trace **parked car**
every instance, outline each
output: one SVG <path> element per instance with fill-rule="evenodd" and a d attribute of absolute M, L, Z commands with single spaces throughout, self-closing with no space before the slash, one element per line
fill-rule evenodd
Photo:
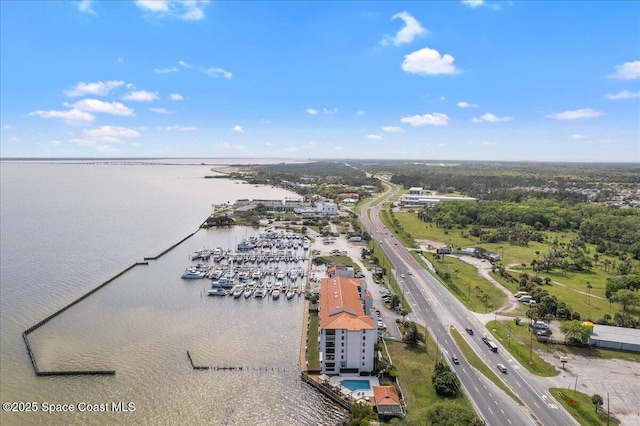
<path fill-rule="evenodd" d="M 507 373 L 507 369 L 506 366 L 500 363 L 501 364 L 497 364 L 497 367 L 501 372 L 506 374 Z"/>
<path fill-rule="evenodd" d="M 378 329 L 381 330 L 385 330 L 387 328 L 385 323 L 381 321 L 378 321 L 377 326 Z"/>
<path fill-rule="evenodd" d="M 466 332 L 470 335 L 473 335 L 474 333 L 473 329 L 469 328 L 465 328 Z"/>
<path fill-rule="evenodd" d="M 453 354 L 452 359 L 451 357 L 453 363 L 457 365 L 459 364 L 459 362 L 458 358 L 454 355 Z"/>

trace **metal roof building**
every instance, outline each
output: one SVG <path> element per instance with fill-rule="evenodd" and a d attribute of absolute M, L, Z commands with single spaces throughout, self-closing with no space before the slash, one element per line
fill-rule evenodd
<path fill-rule="evenodd" d="M 630 351 L 636 352 L 640 352 L 640 329 L 636 329 L 601 325 L 595 325 L 594 327 L 588 343 L 593 346 L 607 348 Z"/>

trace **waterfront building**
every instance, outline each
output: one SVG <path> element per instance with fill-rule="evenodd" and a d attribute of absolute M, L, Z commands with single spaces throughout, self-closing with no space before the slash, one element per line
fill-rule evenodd
<path fill-rule="evenodd" d="M 374 368 L 374 348 L 377 337 L 377 330 L 372 317 L 365 314 L 360 290 L 361 284 L 360 279 L 336 276 L 326 278 L 321 281 L 319 304 L 319 346 L 321 366 L 321 373 L 332 375 L 347 373 L 370 374 Z"/>

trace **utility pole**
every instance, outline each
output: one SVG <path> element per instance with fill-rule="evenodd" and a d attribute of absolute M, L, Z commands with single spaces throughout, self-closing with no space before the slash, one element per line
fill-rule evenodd
<path fill-rule="evenodd" d="M 574 387 L 574 395 L 575 397 L 577 386 L 578 376 L 580 375 L 576 375 L 576 377 Z"/>

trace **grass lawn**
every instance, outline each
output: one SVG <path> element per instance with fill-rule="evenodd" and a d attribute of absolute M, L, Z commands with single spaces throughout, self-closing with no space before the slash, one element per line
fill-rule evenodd
<path fill-rule="evenodd" d="M 542 350 L 548 349 L 545 343 L 539 341 L 528 332 L 528 327 L 526 319 L 519 326 L 512 322 L 498 321 L 490 321 L 486 326 L 491 333 L 509 352 L 517 361 L 527 369 L 534 374 L 545 377 L 549 377 L 558 375 L 558 371 L 551 365 L 545 361 L 534 351 L 531 348 Z"/>
<path fill-rule="evenodd" d="M 319 370 L 320 368 L 319 354 L 318 341 L 318 330 L 319 320 L 317 312 L 311 312 L 309 315 L 309 323 L 307 351 L 308 370 Z"/>
<path fill-rule="evenodd" d="M 606 405 L 606 395 L 603 397 L 604 401 L 603 410 L 599 410 L 596 414 L 595 407 L 591 402 L 591 396 L 585 394 L 581 392 L 562 388 L 549 388 L 551 394 L 581 425 L 588 426 L 592 426 L 612 424 L 615 425 L 620 423 L 611 417 L 607 422 Z"/>
<path fill-rule="evenodd" d="M 545 232 L 546 239 L 544 243 L 530 242 L 527 247 L 511 245 L 507 243 L 485 243 L 469 234 L 469 228 L 448 230 L 436 227 L 435 224 L 422 222 L 414 212 L 398 212 L 393 215 L 399 222 L 402 229 L 416 240 L 426 240 L 440 243 L 454 248 L 481 247 L 498 254 L 503 258 L 502 263 L 516 270 L 509 272 L 517 277 L 520 272 L 525 272 L 532 276 L 536 274 L 531 267 L 531 261 L 542 256 L 550 251 L 552 242 L 556 240 L 561 243 L 567 243 L 579 236 L 574 232 Z M 543 279 L 549 277 L 553 284 L 543 287 L 551 294 L 566 302 L 575 311 L 580 312 L 582 319 L 597 320 L 607 314 L 614 316 L 616 312 L 622 312 L 622 306 L 616 303 L 610 304 L 605 296 L 606 280 L 610 275 L 604 272 L 603 266 L 606 260 L 612 264 L 620 261 L 610 256 L 600 255 L 597 265 L 593 259 L 594 266 L 590 271 L 578 272 L 554 270 L 548 273 L 539 272 L 538 276 Z M 515 284 L 508 284 L 502 279 L 497 280 L 515 293 L 518 289 Z M 640 308 L 627 310 L 628 314 L 640 316 Z M 585 244 L 590 253 L 596 254 L 596 246 L 589 244 Z M 637 267 L 640 262 L 635 261 L 631 262 Z M 587 281 L 591 285 L 591 289 L 587 290 Z M 388 225 L 391 225 L 391 219 L 387 217 Z"/>
<path fill-rule="evenodd" d="M 416 348 L 409 347 L 405 343 L 386 341 L 391 361 L 396 367 L 397 375 L 408 407 L 406 420 L 406 424 L 423 424 L 427 412 L 435 403 L 441 403 L 474 411 L 469 402 L 462 395 L 454 398 L 444 398 L 437 395 L 431 383 L 435 362 L 435 341 L 427 332 L 427 341 L 428 353 L 423 342 Z M 424 328 L 419 326 L 420 331 L 424 332 Z"/>
<path fill-rule="evenodd" d="M 491 283 L 479 275 L 478 270 L 473 266 L 468 264 L 453 256 L 444 256 L 441 260 L 437 260 L 431 253 L 424 253 L 425 257 L 431 262 L 439 273 L 438 277 L 445 284 L 452 294 L 458 298 L 467 308 L 474 312 L 485 313 L 501 307 L 507 302 L 507 296 L 499 289 Z"/>
<path fill-rule="evenodd" d="M 480 359 L 476 353 L 455 328 L 450 327 L 451 334 L 462 354 L 469 364 L 477 370 L 502 390 L 519 404 L 523 406 L 522 402 L 511 390 L 496 374 L 492 368 L 491 368 Z"/>

